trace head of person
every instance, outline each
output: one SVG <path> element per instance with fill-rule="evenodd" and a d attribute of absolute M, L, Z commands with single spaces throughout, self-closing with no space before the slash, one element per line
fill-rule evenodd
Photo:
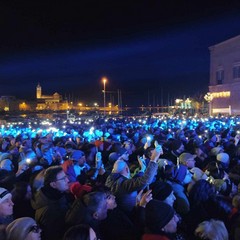
<path fill-rule="evenodd" d="M 174 181 L 175 181 L 183 185 L 189 184 L 192 180 L 192 173 L 188 170 L 187 166 L 181 164 L 179 165 L 174 168 L 173 177 Z"/>
<path fill-rule="evenodd" d="M 222 152 L 223 153 L 218 153 L 216 157 L 217 160 L 221 165 L 224 169 L 227 169 L 229 165 L 230 161 L 229 154 Z"/>
<path fill-rule="evenodd" d="M 212 220 L 206 221 L 205 221 L 199 224 L 195 231 L 195 234 L 198 239 L 216 240 L 216 239 L 221 240 L 228 240 L 228 232 L 223 222 L 218 220 L 210 219 Z"/>
<path fill-rule="evenodd" d="M 179 163 L 184 165 L 188 167 L 190 169 L 194 167 L 195 167 L 195 159 L 196 155 L 193 155 L 189 153 L 182 153 L 179 157 Z"/>
<path fill-rule="evenodd" d="M 106 192 L 107 209 L 111 210 L 117 207 L 116 198 L 111 192 Z"/>
<path fill-rule="evenodd" d="M 40 240 L 41 238 L 41 230 L 39 226 L 37 224 L 35 220 L 29 217 L 23 217 L 17 219 L 12 222 L 7 226 L 6 231 L 7 239 L 10 240 Z"/>
<path fill-rule="evenodd" d="M 74 163 L 75 164 L 80 165 L 78 166 L 82 166 L 86 163 L 86 159 L 85 154 L 83 151 L 79 150 L 74 150 L 71 155 L 70 158 Z"/>
<path fill-rule="evenodd" d="M 181 153 L 184 151 L 184 146 L 182 142 L 180 141 L 182 140 L 174 139 L 170 139 L 168 140 L 170 144 L 169 145 L 169 149 L 176 152 L 180 154 Z"/>
<path fill-rule="evenodd" d="M 177 224 L 179 220 L 172 207 L 165 203 L 157 200 L 152 199 L 146 206 L 145 213 L 145 225 L 148 231 L 153 234 L 160 234 L 164 232 L 164 233 L 171 234 L 176 232 L 177 230 Z"/>
<path fill-rule="evenodd" d="M 201 179 L 194 184 L 189 193 L 189 199 L 191 204 L 197 205 L 203 202 L 205 202 L 209 199 L 214 197 L 215 195 L 215 190 L 212 184 L 207 181 L 208 180 Z"/>
<path fill-rule="evenodd" d="M 1 218 L 5 218 L 11 216 L 13 213 L 13 207 L 14 203 L 12 201 L 12 195 L 7 189 L 3 188 L 0 187 L 0 216 Z"/>
<path fill-rule="evenodd" d="M 79 224 L 81 225 L 77 225 L 70 228 L 68 230 L 64 235 L 63 240 L 95 240 L 97 239 L 96 234 L 93 229 L 89 226 L 84 224 Z"/>
<path fill-rule="evenodd" d="M 30 200 L 32 196 L 31 188 L 29 183 L 25 182 L 20 182 L 22 181 L 18 182 L 14 185 L 14 187 L 12 191 L 11 190 L 12 196 L 12 198 L 13 202 L 25 200 Z"/>
<path fill-rule="evenodd" d="M 175 195 L 174 194 L 172 186 L 169 183 L 161 181 L 155 181 L 154 183 L 150 185 L 151 190 L 152 188 L 152 193 L 153 199 L 155 199 L 164 202 L 173 207 L 174 202 L 176 199 Z"/>
<path fill-rule="evenodd" d="M 82 200 L 87 209 L 88 213 L 90 214 L 93 219 L 98 220 L 104 220 L 107 216 L 107 207 L 106 194 L 103 192 L 92 192 L 84 195 Z"/>
<path fill-rule="evenodd" d="M 62 168 L 63 167 L 57 166 L 53 166 L 46 169 L 46 171 L 44 173 L 44 186 L 49 186 L 61 192 L 65 192 L 65 191 L 69 190 L 69 184 L 68 186 L 69 181 L 67 177 Z"/>
<path fill-rule="evenodd" d="M 130 170 L 126 162 L 122 160 L 118 160 L 114 163 L 112 172 L 115 173 L 121 174 L 122 175 L 128 178 L 130 178 Z"/>

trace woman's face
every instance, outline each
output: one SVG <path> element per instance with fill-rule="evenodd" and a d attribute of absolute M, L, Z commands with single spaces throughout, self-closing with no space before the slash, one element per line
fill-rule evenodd
<path fill-rule="evenodd" d="M 9 216 L 13 214 L 13 207 L 14 203 L 12 201 L 12 196 L 10 195 L 1 203 L 0 204 L 0 215 L 1 217 L 5 217 Z"/>
<path fill-rule="evenodd" d="M 108 194 L 107 197 L 107 209 L 111 209 L 111 210 L 117 207 L 117 204 L 115 200 L 115 196 L 111 194 Z"/>

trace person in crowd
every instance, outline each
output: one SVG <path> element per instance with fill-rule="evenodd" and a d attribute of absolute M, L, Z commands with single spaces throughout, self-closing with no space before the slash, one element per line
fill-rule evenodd
<path fill-rule="evenodd" d="M 18 218 L 9 224 L 6 228 L 6 232 L 7 240 L 41 240 L 41 228 L 39 227 L 34 219 L 29 217 L 21 217 L 23 218 Z"/>
<path fill-rule="evenodd" d="M 191 168 L 195 167 L 195 161 L 196 163 L 195 159 L 196 155 L 193 155 L 189 153 L 185 152 L 186 153 L 182 153 L 179 157 L 179 164 L 181 164 L 185 166 L 187 166 L 188 169 L 193 169 Z"/>
<path fill-rule="evenodd" d="M 92 192 L 85 194 L 82 198 L 78 199 L 76 199 L 69 210 L 66 215 L 66 219 L 65 220 L 68 227 L 74 226 L 80 224 L 86 224 L 90 226 L 95 232 L 97 236 L 97 237 L 101 239 L 99 228 L 100 221 L 105 219 L 107 216 L 107 206 L 106 195 L 104 192 L 100 192 L 96 191 L 97 192 Z"/>
<path fill-rule="evenodd" d="M 30 217 L 34 218 L 35 212 L 32 207 L 31 204 L 32 194 L 30 184 L 26 182 L 16 182 L 15 186 L 14 184 L 14 188 L 11 192 L 12 196 L 12 200 L 14 204 L 13 208 L 14 216 L 15 220 L 16 218 L 25 217 Z"/>
<path fill-rule="evenodd" d="M 216 195 L 216 191 L 214 185 L 203 179 L 195 183 L 189 193 L 190 210 L 187 216 L 185 216 L 185 220 L 187 228 L 189 234 L 193 234 L 198 225 L 202 222 L 211 219 L 217 219 L 225 222 L 226 224 L 229 220 L 229 216 L 232 208 L 230 204 L 225 200 L 219 196 Z"/>
<path fill-rule="evenodd" d="M 211 219 L 207 221 L 205 221 L 199 224 L 195 231 L 195 236 L 200 240 L 207 240 L 205 239 L 212 240 L 227 240 L 229 239 L 227 230 L 224 223 L 223 222 L 218 220 Z"/>
<path fill-rule="evenodd" d="M 130 178 L 130 170 L 126 162 L 122 160 L 117 160 L 114 165 L 112 172 L 108 177 L 105 184 L 111 191 L 116 197 L 117 203 L 120 209 L 126 213 L 127 215 L 131 217 L 132 211 L 135 205 L 137 195 L 137 191 L 139 191 L 143 189 L 152 183 L 154 176 L 156 175 L 158 166 L 157 161 L 159 157 L 162 153 L 162 149 L 160 145 L 156 145 L 154 152 L 152 153 L 151 160 L 147 168 L 146 168 L 144 164 L 140 168 L 146 170 L 142 176 L 135 178 Z"/>
<path fill-rule="evenodd" d="M 86 174 L 87 171 L 90 170 L 90 166 L 86 163 L 86 160 L 84 152 L 80 150 L 74 150 L 70 156 L 68 160 L 65 161 L 62 166 L 64 170 L 64 171 L 68 178 L 70 183 L 77 182 L 75 181 L 85 182 Z M 79 179 L 83 179 L 83 181 L 82 181 Z"/>
<path fill-rule="evenodd" d="M 155 199 L 166 203 L 172 207 L 173 207 L 174 203 L 176 199 L 175 195 L 174 194 L 172 186 L 169 183 L 158 180 L 156 181 L 150 185 L 150 189 L 152 189 L 152 193 L 153 199 Z"/>
<path fill-rule="evenodd" d="M 132 240 L 137 239 L 138 236 L 139 238 L 139 232 L 138 232 L 136 227 L 134 224 L 126 214 L 117 207 L 116 199 L 114 195 L 110 192 L 106 190 L 107 206 L 108 211 L 107 214 L 107 218 L 101 221 L 100 224 L 100 229 L 101 235 L 103 240 L 105 239 L 126 240 Z M 111 229 L 111 231 L 108 230 Z"/>
<path fill-rule="evenodd" d="M 12 201 L 12 195 L 7 189 L 3 188 L 0 187 L 0 224 L 8 224 L 13 221 L 13 207 L 14 203 Z"/>
<path fill-rule="evenodd" d="M 65 193 L 70 190 L 68 185 L 69 181 L 61 166 L 52 166 L 47 169 L 44 174 L 44 186 L 36 193 L 34 197 L 34 201 L 32 201 L 32 205 L 36 212 L 35 214 L 35 218 L 37 222 L 40 226 L 42 230 L 42 239 L 50 240 L 59 239 L 62 237 L 65 230 L 65 215 L 68 209 L 69 209 L 70 203 Z"/>
<path fill-rule="evenodd" d="M 173 208 L 167 204 L 163 202 L 156 200 L 152 199 L 146 206 L 145 215 L 145 224 L 146 228 L 145 233 L 142 238 L 144 240 L 158 239 L 161 240 L 171 240 L 175 239 L 175 234 L 177 230 L 178 217 L 175 213 Z"/>

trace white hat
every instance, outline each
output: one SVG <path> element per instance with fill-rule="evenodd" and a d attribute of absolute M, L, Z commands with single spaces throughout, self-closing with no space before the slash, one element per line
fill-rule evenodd
<path fill-rule="evenodd" d="M 0 204 L 6 199 L 11 196 L 13 196 L 11 194 L 7 189 L 3 188 L 0 187 Z"/>
<path fill-rule="evenodd" d="M 217 154 L 217 160 L 223 163 L 228 164 L 229 164 L 229 155 L 226 153 L 221 153 Z"/>
<path fill-rule="evenodd" d="M 200 168 L 194 167 L 190 169 L 190 172 L 193 173 L 193 179 L 196 181 L 200 181 L 198 180 L 205 179 L 206 181 L 207 177 L 207 176 Z"/>

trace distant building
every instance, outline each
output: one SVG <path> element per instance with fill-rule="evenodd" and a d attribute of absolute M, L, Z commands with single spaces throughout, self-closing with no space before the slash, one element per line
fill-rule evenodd
<path fill-rule="evenodd" d="M 210 54 L 210 82 L 209 89 L 212 99 L 210 103 L 210 114 L 217 114 L 219 113 L 236 115 L 240 114 L 240 35 L 235 37 L 210 47 L 209 46 Z"/>
<path fill-rule="evenodd" d="M 67 110 L 68 108 L 68 102 L 62 100 L 62 96 L 59 94 L 57 92 L 52 95 L 43 95 L 42 93 L 42 89 L 39 83 L 36 88 L 36 93 L 37 105 L 36 110 L 55 110 L 53 111 L 60 110 Z"/>
<path fill-rule="evenodd" d="M 19 101 L 14 97 L 16 96 L 1 96 L 0 99 L 0 111 L 17 111 L 18 109 Z"/>

